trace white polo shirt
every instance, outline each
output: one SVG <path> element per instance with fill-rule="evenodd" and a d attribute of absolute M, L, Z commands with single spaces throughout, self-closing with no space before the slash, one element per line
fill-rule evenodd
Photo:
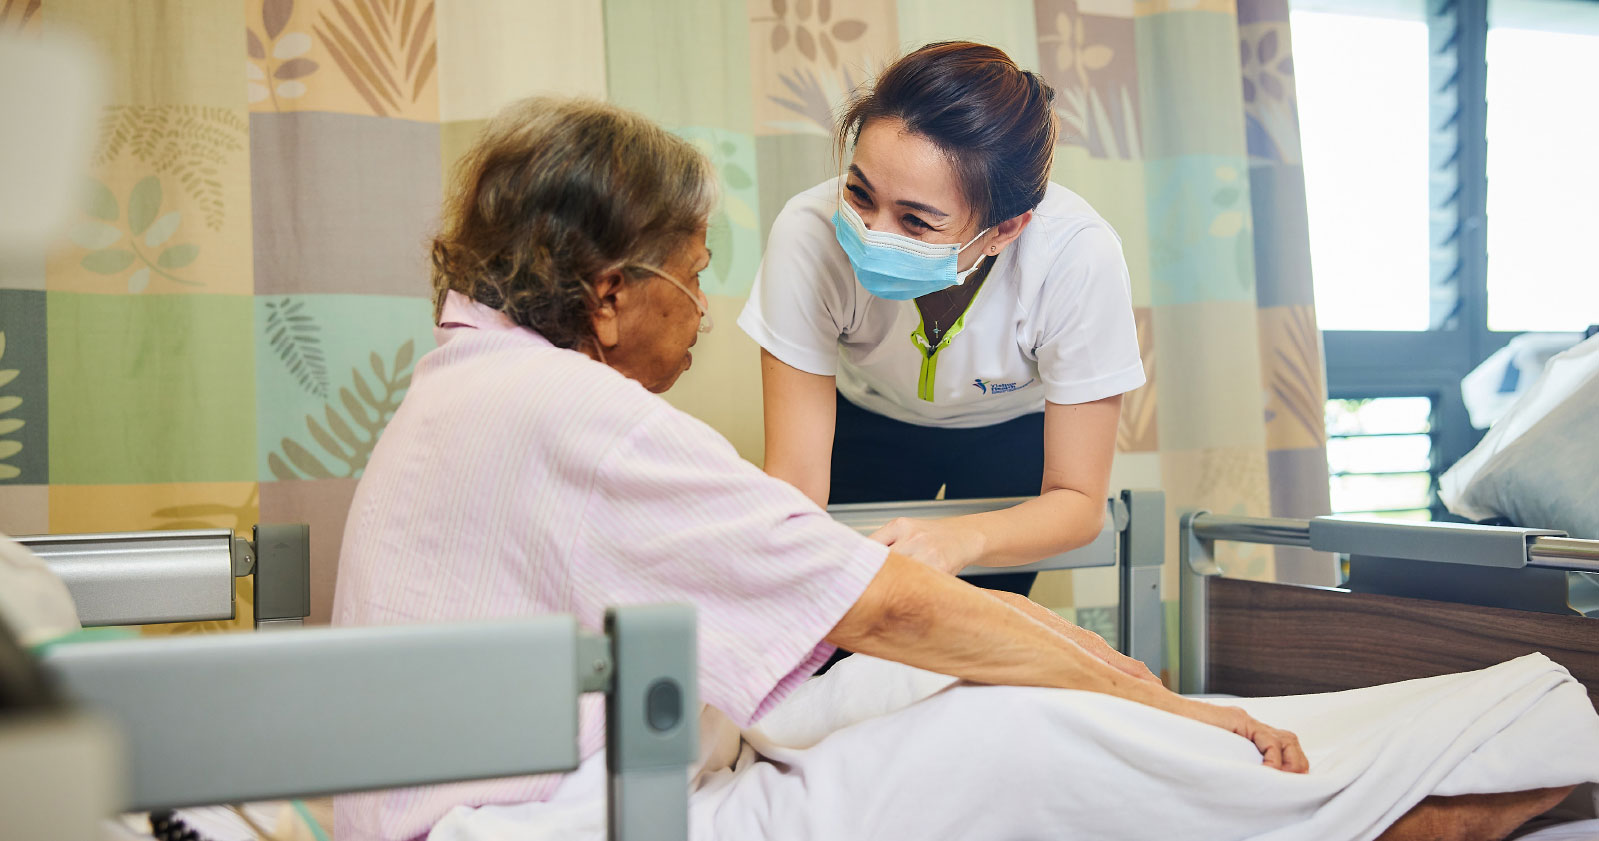
<path fill-rule="evenodd" d="M 838 203 L 839 179 L 831 179 L 793 197 L 774 221 L 762 263 L 739 324 L 755 341 L 780 360 L 800 370 L 835 378 L 840 393 L 858 406 L 891 418 L 919 425 L 958 428 L 989 426 L 1042 410 L 1046 401 L 1062 404 L 1085 403 L 1130 391 L 1145 383 L 1132 311 L 1129 273 L 1115 231 L 1079 196 L 1053 182 L 1020 237 L 998 259 L 963 317 L 955 325 L 942 325 L 945 334 L 932 352 L 916 303 L 875 298 L 859 284 L 830 221 Z"/>

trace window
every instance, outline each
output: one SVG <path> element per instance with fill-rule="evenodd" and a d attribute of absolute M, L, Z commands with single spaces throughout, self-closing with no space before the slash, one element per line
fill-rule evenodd
<path fill-rule="evenodd" d="M 1576 0 L 1493 0 L 1486 39 L 1487 159 L 1487 261 L 1488 328 L 1500 331 L 1580 331 L 1599 320 L 1599 278 L 1590 249 L 1599 225 L 1599 164 L 1592 145 L 1599 134 L 1599 111 L 1593 108 L 1590 86 L 1599 76 L 1599 3 Z"/>
<path fill-rule="evenodd" d="M 1429 325 L 1428 210 L 1428 28 L 1420 3 L 1333 3 L 1295 2 L 1290 21 L 1298 99 L 1317 317 L 1324 330 L 1426 330 Z"/>
<path fill-rule="evenodd" d="M 1310 253 L 1327 364 L 1330 480 L 1335 508 L 1388 515 L 1449 517 L 1435 502 L 1436 477 L 1476 445 L 1483 432 L 1472 428 L 1461 398 L 1460 380 L 1521 331 L 1578 331 L 1599 319 L 1599 273 L 1584 261 L 1586 247 L 1599 233 L 1599 165 L 1591 148 L 1599 123 L 1589 87 L 1599 75 L 1599 0 L 1289 0 L 1310 228 Z M 1365 416 L 1409 398 L 1427 423 L 1401 429 L 1372 426 Z"/>
<path fill-rule="evenodd" d="M 1431 520 L 1435 501 L 1436 478 L 1433 471 L 1432 402 L 1428 397 L 1396 397 L 1358 400 L 1332 400 L 1327 403 L 1328 454 L 1333 513 L 1367 515 L 1402 519 Z"/>

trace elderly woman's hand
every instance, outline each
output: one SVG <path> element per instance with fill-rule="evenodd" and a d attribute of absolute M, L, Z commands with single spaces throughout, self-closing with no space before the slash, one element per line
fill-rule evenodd
<path fill-rule="evenodd" d="M 884 544 L 896 552 L 929 566 L 953 575 L 979 560 L 983 553 L 985 538 L 980 530 L 964 525 L 957 519 L 929 520 L 906 518 L 895 518 L 871 535 L 871 539 Z"/>
<path fill-rule="evenodd" d="M 1263 765 L 1293 773 L 1306 773 L 1309 769 L 1309 763 L 1296 735 L 1289 731 L 1271 727 L 1253 718 L 1240 708 L 1213 704 L 1191 699 L 1183 699 L 1187 702 L 1181 713 L 1190 718 L 1230 731 L 1251 741 L 1261 754 Z"/>

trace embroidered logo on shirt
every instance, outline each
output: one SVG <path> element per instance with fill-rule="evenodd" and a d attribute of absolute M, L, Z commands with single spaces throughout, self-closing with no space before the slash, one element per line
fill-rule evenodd
<path fill-rule="evenodd" d="M 1023 383 L 1010 382 L 1006 383 L 998 383 L 978 378 L 973 381 L 972 385 L 977 388 L 983 393 L 991 396 L 1015 391 L 1027 387 L 1035 380 L 1031 379 Z"/>

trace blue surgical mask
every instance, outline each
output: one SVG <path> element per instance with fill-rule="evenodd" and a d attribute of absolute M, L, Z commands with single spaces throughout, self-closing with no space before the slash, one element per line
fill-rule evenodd
<path fill-rule="evenodd" d="M 863 287 L 874 296 L 891 300 L 909 300 L 960 284 L 979 267 L 981 260 L 963 272 L 957 270 L 958 255 L 987 233 L 987 228 L 965 245 L 928 243 L 898 234 L 868 230 L 860 216 L 850 204 L 841 197 L 838 210 L 833 217 L 836 236 Z"/>

